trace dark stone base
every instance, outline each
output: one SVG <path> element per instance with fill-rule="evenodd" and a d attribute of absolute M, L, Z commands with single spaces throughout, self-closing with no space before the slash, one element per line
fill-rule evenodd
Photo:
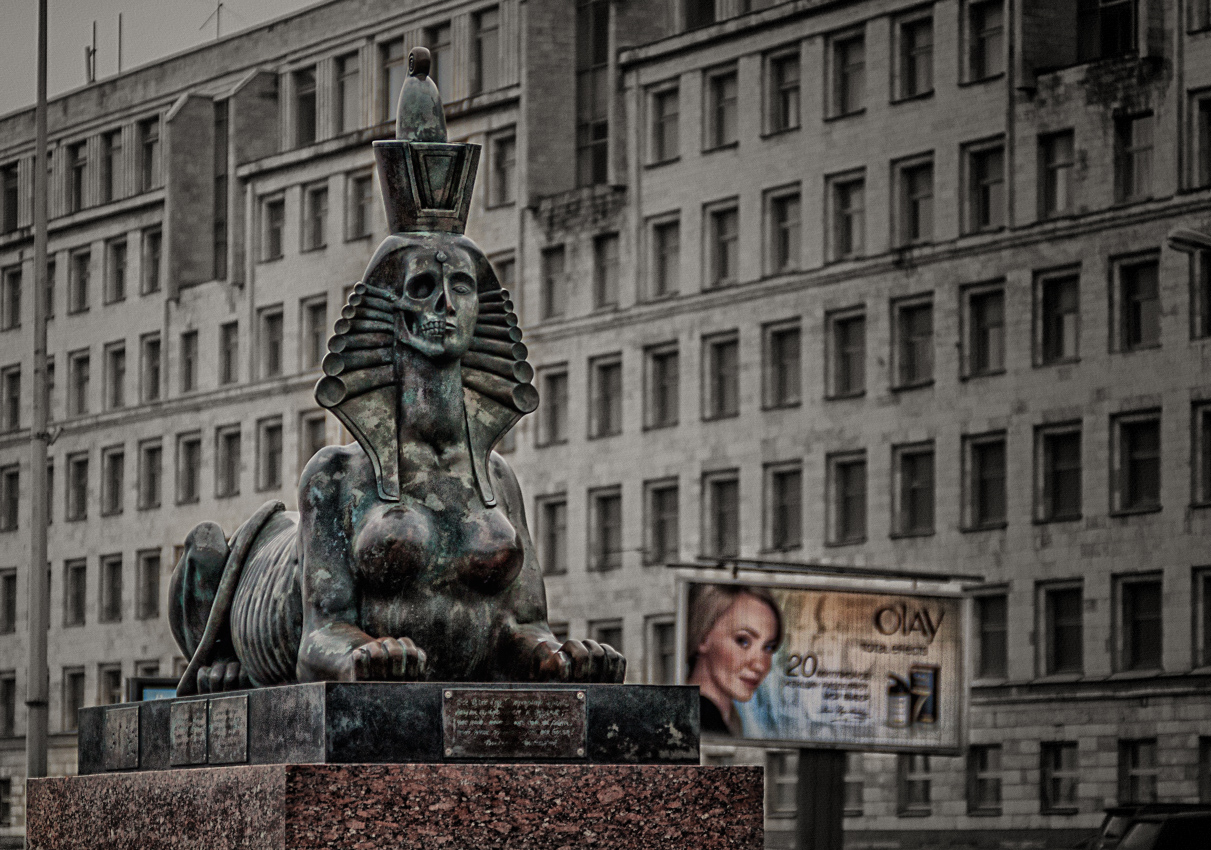
<path fill-rule="evenodd" d="M 512 850 L 568 850 L 585 847 L 667 850 L 760 850 L 763 846 L 763 772 L 761 768 L 648 765 L 276 765 L 112 774 L 29 781 L 27 831 L 29 850 L 141 848 L 148 850 L 338 850 L 465 848 Z"/>

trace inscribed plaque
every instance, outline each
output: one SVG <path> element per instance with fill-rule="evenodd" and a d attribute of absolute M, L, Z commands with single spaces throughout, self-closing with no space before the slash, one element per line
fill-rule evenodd
<path fill-rule="evenodd" d="M 210 764 L 228 764 L 245 763 L 248 759 L 248 694 L 232 696 L 213 698 L 209 701 L 209 739 L 208 743 Z"/>
<path fill-rule="evenodd" d="M 118 708 L 107 708 L 104 717 L 104 766 L 107 771 L 137 769 L 139 757 L 139 707 L 136 705 Z"/>
<path fill-rule="evenodd" d="M 451 689 L 444 691 L 442 714 L 445 756 L 450 758 L 565 759 L 583 758 L 585 754 L 586 711 L 584 691 L 562 690 Z"/>
<path fill-rule="evenodd" d="M 174 766 L 205 764 L 207 759 L 207 700 L 199 699 L 177 702 L 172 705 L 170 711 L 170 764 Z"/>

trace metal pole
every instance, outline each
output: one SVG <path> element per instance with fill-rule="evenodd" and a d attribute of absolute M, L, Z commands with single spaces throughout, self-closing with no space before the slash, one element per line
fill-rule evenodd
<path fill-rule="evenodd" d="M 26 765 L 26 778 L 45 777 L 47 770 L 48 677 L 47 658 L 47 635 L 49 620 L 47 545 L 47 466 L 48 442 L 47 327 L 48 183 L 47 160 L 47 0 L 39 0 L 36 129 L 34 176 L 34 347 L 33 414 L 30 444 L 30 550 L 28 622 Z"/>

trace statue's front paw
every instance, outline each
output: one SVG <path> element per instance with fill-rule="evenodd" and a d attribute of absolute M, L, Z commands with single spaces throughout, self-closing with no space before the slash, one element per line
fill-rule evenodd
<path fill-rule="evenodd" d="M 557 648 L 552 643 L 539 643 L 535 649 L 534 678 L 539 681 L 554 681 L 596 683 L 621 683 L 625 678 L 626 659 L 612 647 L 589 640 L 568 640 Z"/>
<path fill-rule="evenodd" d="M 350 670 L 353 681 L 418 681 L 428 672 L 426 653 L 407 637 L 396 638 L 388 637 L 373 640 L 353 650 L 350 656 Z"/>
<path fill-rule="evenodd" d="M 249 688 L 251 684 L 250 680 L 244 675 L 239 661 L 231 660 L 220 660 L 211 665 L 200 667 L 197 673 L 197 693 L 216 693 Z"/>

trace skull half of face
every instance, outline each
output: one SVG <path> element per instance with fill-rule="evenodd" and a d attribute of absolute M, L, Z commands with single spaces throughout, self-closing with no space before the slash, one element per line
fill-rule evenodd
<path fill-rule="evenodd" d="M 400 320 L 399 335 L 402 341 L 417 351 L 433 359 L 459 358 L 467 351 L 478 312 L 477 289 L 473 259 L 462 249 L 431 250 L 426 248 L 412 251 L 404 263 L 404 278 L 400 299 Z"/>

